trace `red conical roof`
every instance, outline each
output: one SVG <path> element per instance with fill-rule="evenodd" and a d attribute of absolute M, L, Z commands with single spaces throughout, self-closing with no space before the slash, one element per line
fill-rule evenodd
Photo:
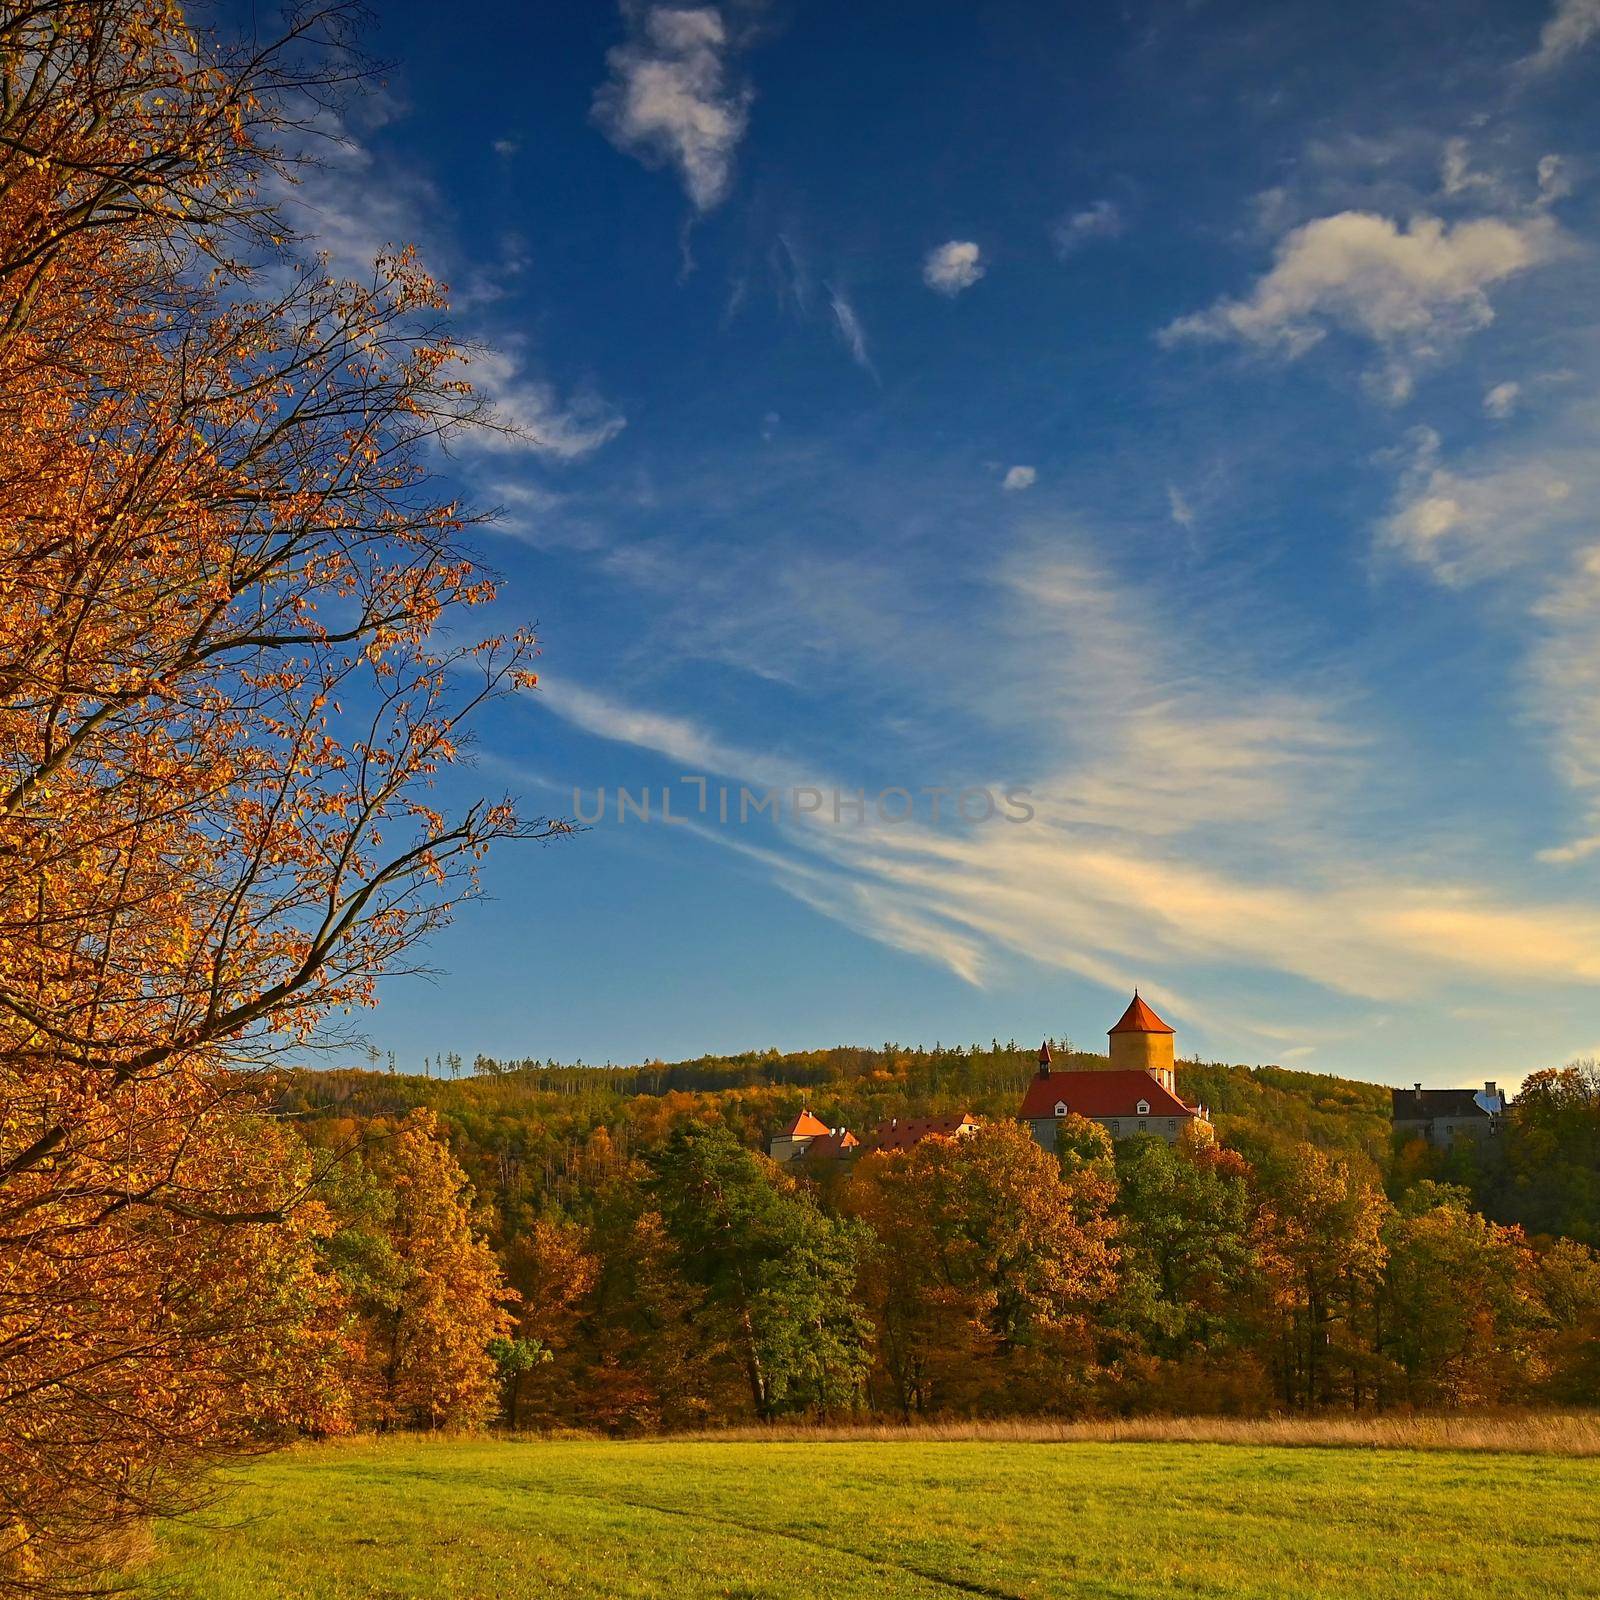
<path fill-rule="evenodd" d="M 804 1109 L 784 1131 L 784 1137 L 827 1136 L 831 1130 L 811 1113 L 809 1109 Z"/>
<path fill-rule="evenodd" d="M 1047 1040 L 1041 1043 L 1038 1059 L 1039 1063 L 1042 1067 L 1046 1067 L 1050 1065 L 1052 1058 Z"/>
<path fill-rule="evenodd" d="M 1142 1033 L 1173 1034 L 1174 1030 L 1162 1021 L 1159 1017 L 1138 995 L 1136 991 L 1132 1001 L 1120 1020 L 1107 1033 L 1112 1034 L 1133 1032 Z"/>

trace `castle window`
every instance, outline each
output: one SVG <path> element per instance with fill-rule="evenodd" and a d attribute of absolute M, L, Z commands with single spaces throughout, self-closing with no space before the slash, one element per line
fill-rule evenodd
<path fill-rule="evenodd" d="M 1057 1101 L 1054 1110 L 1055 1116 L 1062 1117 L 1066 1115 L 1068 1110 L 1067 1105 L 1062 1101 Z"/>
<path fill-rule="evenodd" d="M 1144 1117 L 1148 1115 L 1150 1108 L 1148 1102 L 1142 1099 L 1137 1103 L 1136 1110 L 1140 1117 Z"/>
<path fill-rule="evenodd" d="M 1108 1120 L 1107 1126 L 1113 1135 L 1118 1134 L 1120 1126 L 1119 1119 L 1113 1118 Z"/>
<path fill-rule="evenodd" d="M 1176 1132 L 1178 1124 L 1176 1119 L 1168 1119 L 1168 1132 Z"/>
<path fill-rule="evenodd" d="M 1143 1119 L 1141 1119 L 1138 1125 L 1140 1133 L 1148 1130 L 1147 1122 Z"/>

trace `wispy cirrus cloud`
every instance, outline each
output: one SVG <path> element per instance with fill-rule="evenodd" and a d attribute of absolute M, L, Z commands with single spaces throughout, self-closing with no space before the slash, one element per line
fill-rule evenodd
<path fill-rule="evenodd" d="M 592 454 L 614 438 L 626 425 L 624 416 L 595 394 L 562 398 L 553 385 L 529 374 L 518 357 L 505 347 L 476 352 L 466 364 L 468 378 L 490 403 L 494 419 L 510 431 L 477 430 L 464 441 L 469 450 L 492 452 L 529 450 L 556 462 L 572 462 Z"/>
<path fill-rule="evenodd" d="M 693 207 L 703 214 L 724 201 L 732 185 L 735 153 L 745 134 L 753 91 L 735 78 L 732 60 L 735 51 L 723 13 L 716 8 L 634 4 L 625 0 L 622 9 L 630 30 L 628 40 L 607 53 L 611 77 L 595 94 L 592 116 L 610 140 L 619 148 L 651 165 L 668 164 L 677 169 Z"/>
<path fill-rule="evenodd" d="M 1020 957 L 1109 986 L 1203 963 L 1289 976 L 1364 1002 L 1382 1005 L 1460 981 L 1600 984 L 1600 912 L 1574 903 L 1524 903 L 1450 874 L 1431 878 L 1340 831 L 1351 793 L 1370 778 L 1360 737 L 1328 699 L 1210 674 L 1198 642 L 1082 552 L 1064 556 L 1058 540 L 1008 560 L 996 574 L 998 610 L 1013 618 L 1002 676 L 1030 661 L 1047 741 L 1028 789 L 1034 820 L 969 827 L 887 823 L 870 812 L 858 825 L 788 817 L 758 845 L 746 832 L 703 828 L 703 834 L 766 871 L 781 889 L 864 936 L 936 963 L 979 986 Z M 729 781 L 766 786 L 860 782 L 786 756 L 729 743 L 696 718 L 636 708 L 570 688 L 544 703 L 574 725 Z M 1168 988 L 1163 997 L 1191 1025 L 1208 1015 L 1192 994 Z M 1255 1031 L 1276 1037 L 1270 1018 Z"/>
<path fill-rule="evenodd" d="M 1525 74 L 1536 75 L 1553 70 L 1583 48 L 1600 33 L 1600 0 L 1557 0 L 1556 6 L 1541 28 L 1538 49 L 1518 65 Z"/>
<path fill-rule="evenodd" d="M 1484 393 L 1482 405 L 1485 413 L 1496 420 L 1505 420 L 1515 411 L 1521 397 L 1521 384 L 1515 381 L 1505 381 L 1493 386 Z"/>
<path fill-rule="evenodd" d="M 841 288 L 832 285 L 828 287 L 829 301 L 838 334 L 856 364 L 876 378 L 876 369 L 870 357 L 865 328 L 855 308 Z"/>
<path fill-rule="evenodd" d="M 1539 852 L 1541 861 L 1566 866 L 1600 853 L 1600 648 L 1600 541 L 1583 544 L 1532 607 L 1531 616 L 1537 630 L 1528 662 L 1532 713 L 1551 738 L 1556 771 L 1584 807 L 1582 829 L 1572 837 Z"/>
<path fill-rule="evenodd" d="M 1109 199 L 1098 199 L 1087 206 L 1064 216 L 1053 225 L 1050 234 L 1057 253 L 1063 260 L 1094 243 L 1119 237 L 1126 230 L 1126 220 L 1120 207 Z"/>
<path fill-rule="evenodd" d="M 1554 774 L 1580 806 L 1579 834 L 1538 852 L 1547 864 L 1572 864 L 1600 851 L 1600 653 L 1594 645 L 1600 634 L 1600 473 L 1593 441 L 1600 429 L 1600 412 L 1587 400 L 1568 404 L 1552 421 L 1508 439 L 1451 456 L 1436 430 L 1414 430 L 1389 512 L 1376 529 L 1379 547 L 1411 562 L 1451 589 L 1481 592 L 1503 625 L 1518 632 L 1522 649 L 1519 694 L 1526 721 L 1547 743 Z"/>
<path fill-rule="evenodd" d="M 1440 434 L 1426 427 L 1413 430 L 1392 507 L 1378 529 L 1381 544 L 1423 567 L 1444 584 L 1457 585 L 1520 569 L 1525 571 L 1557 557 L 1571 532 L 1587 523 L 1595 510 L 1588 494 L 1575 494 L 1575 484 L 1595 478 L 1577 451 L 1549 442 L 1538 448 L 1519 447 L 1478 457 L 1477 465 L 1462 467 L 1447 461 Z"/>
<path fill-rule="evenodd" d="M 620 412 L 590 391 L 564 397 L 557 385 L 538 373 L 522 338 L 483 336 L 489 312 L 525 265 L 522 245 L 515 237 L 502 237 L 500 254 L 480 248 L 469 256 L 451 230 L 438 222 L 445 209 L 433 180 L 411 167 L 380 158 L 344 120 L 323 109 L 309 122 L 315 131 L 314 159 L 291 184 L 277 182 L 270 190 L 292 228 L 340 274 L 359 281 L 370 280 L 375 262 L 407 246 L 415 249 L 423 267 L 440 279 L 457 278 L 463 285 L 452 298 L 459 323 L 478 335 L 461 371 L 508 431 L 475 430 L 460 441 L 467 451 L 477 453 L 524 452 L 551 462 L 570 462 L 592 453 L 614 438 L 626 423 Z M 385 105 L 385 116 L 400 116 L 394 105 Z"/>

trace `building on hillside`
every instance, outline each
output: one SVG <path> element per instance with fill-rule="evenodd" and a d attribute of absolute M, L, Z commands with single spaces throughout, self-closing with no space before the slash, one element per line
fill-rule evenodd
<path fill-rule="evenodd" d="M 802 1158 L 809 1160 L 837 1160 L 854 1156 L 859 1150 L 860 1142 L 856 1135 L 845 1127 L 829 1130 L 827 1135 L 815 1139 L 800 1153 Z"/>
<path fill-rule="evenodd" d="M 1508 1101 L 1494 1081 L 1488 1081 L 1480 1091 L 1463 1088 L 1426 1089 L 1418 1082 L 1412 1089 L 1391 1089 L 1393 1126 L 1396 1132 L 1409 1137 L 1419 1137 L 1435 1147 L 1446 1148 L 1460 1139 L 1484 1139 L 1498 1134 Z"/>
<path fill-rule="evenodd" d="M 805 1157 L 816 1157 L 822 1159 L 838 1159 L 855 1151 L 860 1143 L 856 1135 L 846 1128 L 830 1128 L 807 1109 L 803 1109 L 789 1125 L 769 1142 L 769 1154 L 772 1160 L 782 1163 Z"/>
<path fill-rule="evenodd" d="M 1059 1121 L 1069 1115 L 1079 1115 L 1102 1125 L 1115 1140 L 1144 1134 L 1174 1141 L 1185 1128 L 1197 1123 L 1210 1126 L 1206 1108 L 1188 1105 L 1176 1094 L 1174 1032 L 1136 993 L 1124 1015 L 1109 1031 L 1109 1060 L 1107 1068 L 1054 1071 L 1047 1042 L 1041 1045 L 1038 1070 L 1026 1089 L 1020 1112 L 1040 1147 L 1055 1150 Z"/>
<path fill-rule="evenodd" d="M 870 1152 L 882 1152 L 910 1149 L 929 1137 L 967 1138 L 981 1126 L 980 1120 L 965 1112 L 957 1115 L 916 1119 L 893 1118 L 879 1125 L 869 1137 L 865 1148 Z"/>

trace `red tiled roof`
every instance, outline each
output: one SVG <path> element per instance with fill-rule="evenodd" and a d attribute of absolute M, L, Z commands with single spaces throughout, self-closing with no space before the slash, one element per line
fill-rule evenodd
<path fill-rule="evenodd" d="M 957 1115 L 920 1119 L 896 1119 L 879 1125 L 870 1140 L 870 1147 L 877 1150 L 903 1150 L 911 1147 L 928 1137 L 954 1137 L 965 1127 L 976 1127 L 980 1125 L 977 1119 L 966 1113 Z"/>
<path fill-rule="evenodd" d="M 1034 1076 L 1029 1083 L 1019 1115 L 1025 1119 L 1053 1118 L 1057 1102 L 1064 1102 L 1069 1113 L 1090 1117 L 1136 1117 L 1138 1101 L 1146 1101 L 1150 1117 L 1192 1116 L 1197 1113 L 1143 1069 L 1096 1070 L 1069 1070 Z"/>
<path fill-rule="evenodd" d="M 1118 1023 L 1107 1031 L 1110 1035 L 1129 1032 L 1171 1034 L 1175 1031 L 1161 1020 L 1153 1010 L 1135 993 L 1134 998 Z"/>
<path fill-rule="evenodd" d="M 782 1137 L 827 1136 L 831 1130 L 810 1112 L 809 1109 L 803 1109 L 790 1126 L 783 1130 Z"/>
<path fill-rule="evenodd" d="M 847 1129 L 841 1129 L 836 1133 L 828 1132 L 822 1137 L 814 1138 L 803 1153 L 805 1159 L 816 1157 L 827 1159 L 836 1159 L 847 1151 L 860 1145 L 857 1137 Z"/>

